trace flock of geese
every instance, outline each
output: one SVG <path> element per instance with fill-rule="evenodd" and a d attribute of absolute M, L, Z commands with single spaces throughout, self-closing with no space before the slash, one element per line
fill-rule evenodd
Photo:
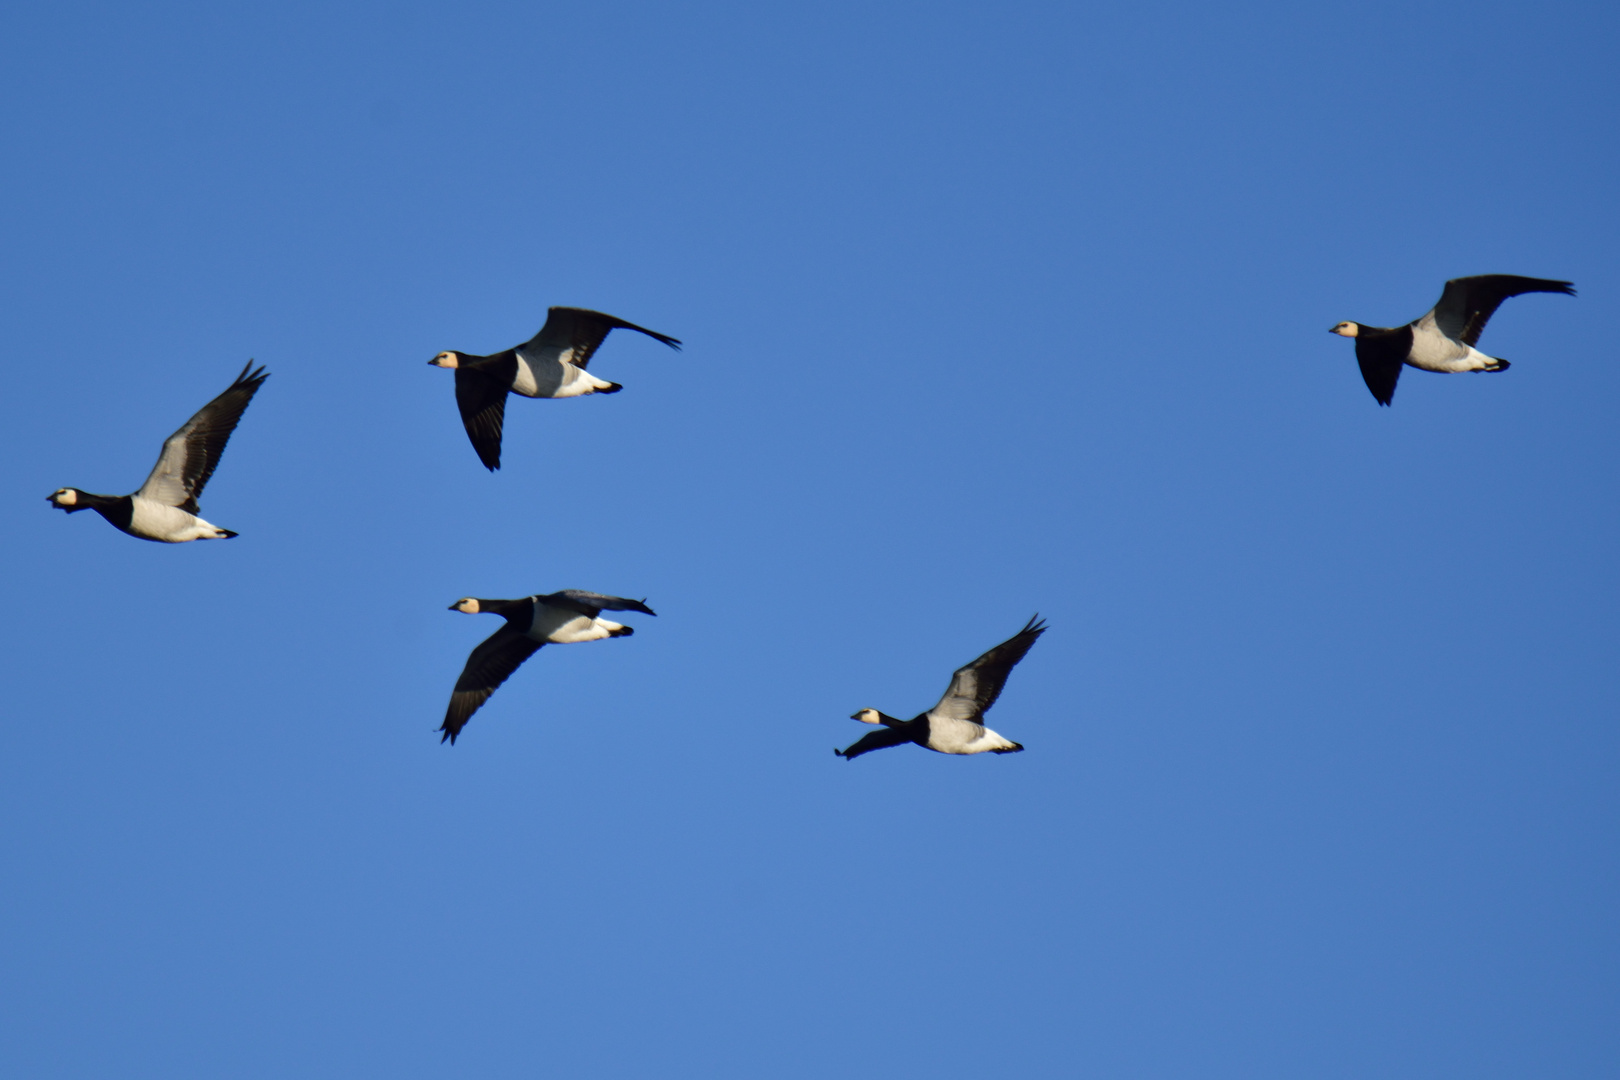
<path fill-rule="evenodd" d="M 507 394 L 534 398 L 562 398 L 620 391 L 621 385 L 589 374 L 588 363 L 612 329 L 633 330 L 679 350 L 677 339 L 597 311 L 553 306 L 542 329 L 528 342 L 489 356 L 443 351 L 428 363 L 454 372 L 456 402 L 467 434 L 482 465 L 499 470 Z M 47 500 L 69 514 L 92 509 L 119 530 L 141 539 L 169 543 L 237 536 L 201 518 L 198 501 L 243 413 L 268 376 L 250 362 L 227 389 L 203 407 L 165 441 L 156 464 L 141 488 L 127 496 L 96 495 L 72 487 L 58 489 Z M 1353 340 L 1362 377 L 1378 404 L 1389 406 L 1403 366 L 1441 373 L 1505 371 L 1510 363 L 1475 349 L 1488 318 L 1510 297 L 1533 292 L 1576 294 L 1570 282 L 1506 275 L 1485 275 L 1448 280 L 1438 304 L 1422 317 L 1398 328 L 1378 328 L 1346 320 L 1329 331 Z M 603 611 L 655 614 L 644 601 L 567 589 L 518 599 L 461 598 L 449 610 L 501 615 L 504 625 L 474 649 L 454 687 L 440 731 L 452 745 L 474 713 L 535 651 L 548 644 L 570 644 L 631 635 L 634 628 L 600 617 Z M 943 697 L 930 709 L 906 721 L 867 707 L 850 718 L 879 727 L 836 754 L 846 759 L 908 742 L 945 754 L 1014 753 L 1024 748 L 982 725 L 1011 672 L 1047 629 L 1038 615 L 1013 636 L 956 671 Z"/>

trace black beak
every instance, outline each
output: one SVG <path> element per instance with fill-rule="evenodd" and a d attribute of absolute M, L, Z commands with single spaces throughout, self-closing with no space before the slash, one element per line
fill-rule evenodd
<path fill-rule="evenodd" d="M 448 610 L 454 611 L 459 609 L 459 600 L 458 602 L 448 606 Z"/>
<path fill-rule="evenodd" d="M 851 714 L 850 719 L 860 720 L 861 713 Z"/>

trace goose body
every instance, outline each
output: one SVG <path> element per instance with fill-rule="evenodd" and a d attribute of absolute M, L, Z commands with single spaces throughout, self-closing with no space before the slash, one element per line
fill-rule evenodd
<path fill-rule="evenodd" d="M 843 750 L 834 749 L 836 755 L 850 759 L 875 750 L 911 743 L 945 754 L 1009 753 L 1022 751 L 1024 747 L 981 724 L 982 718 L 999 696 L 1012 668 L 1022 659 L 1047 627 L 1036 615 L 1018 633 L 956 671 L 945 694 L 933 708 L 909 720 L 901 720 L 870 708 L 862 709 L 850 718 L 881 727 Z"/>
<path fill-rule="evenodd" d="M 47 497 L 52 505 L 70 514 L 92 509 L 121 531 L 145 540 L 169 543 L 235 537 L 237 533 L 213 525 L 200 516 L 197 500 L 216 467 L 229 438 L 249 403 L 267 376 L 262 367 L 253 372 L 251 360 L 234 382 L 166 440 L 156 465 L 141 488 L 131 495 L 117 496 L 96 495 L 76 488 L 62 488 Z"/>
<path fill-rule="evenodd" d="M 1571 282 L 1506 275 L 1482 275 L 1447 281 L 1440 301 L 1425 315 L 1404 326 L 1393 328 L 1372 327 L 1346 321 L 1331 328 L 1330 332 L 1355 340 L 1357 361 L 1366 384 L 1380 405 L 1390 406 L 1402 366 L 1440 373 L 1506 371 L 1510 362 L 1480 352 L 1475 347 L 1487 321 L 1505 299 L 1534 291 L 1575 295 Z"/>
<path fill-rule="evenodd" d="M 452 744 L 472 715 L 519 666 L 544 645 L 578 643 L 632 635 L 634 628 L 598 617 L 603 610 L 627 610 L 656 615 L 644 602 L 578 590 L 563 590 L 554 593 L 507 600 L 465 597 L 449 607 L 467 614 L 492 613 L 503 616 L 506 624 L 473 650 L 456 684 L 441 729 L 441 743 L 447 740 Z"/>
<path fill-rule="evenodd" d="M 623 386 L 596 377 L 587 371 L 588 361 L 614 328 L 634 330 L 679 350 L 681 341 L 603 313 L 578 308 L 551 307 L 545 324 L 531 341 L 487 357 L 447 350 L 437 355 L 428 364 L 455 371 L 456 399 L 468 436 L 482 463 L 492 471 L 499 469 L 506 397 L 510 392 L 531 398 L 564 398 L 619 391 Z"/>

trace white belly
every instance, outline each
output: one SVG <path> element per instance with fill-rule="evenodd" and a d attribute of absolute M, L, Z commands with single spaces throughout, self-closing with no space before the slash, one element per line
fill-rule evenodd
<path fill-rule="evenodd" d="M 181 509 L 139 496 L 133 496 L 130 532 L 143 538 L 165 542 L 176 543 L 214 537 L 218 530 L 209 523 Z"/>
<path fill-rule="evenodd" d="M 975 723 L 963 720 L 930 718 L 928 747 L 939 752 L 953 754 L 970 754 L 989 747 L 975 747 L 982 739 L 987 729 Z"/>
<path fill-rule="evenodd" d="M 1447 373 L 1479 370 L 1494 366 L 1492 359 L 1461 343 L 1446 337 L 1432 320 L 1425 318 L 1413 327 L 1412 347 L 1406 363 L 1422 370 Z"/>
<path fill-rule="evenodd" d="M 530 354 L 522 351 L 517 352 L 517 374 L 511 391 L 531 398 L 563 398 L 590 394 L 611 384 L 589 375 L 586 371 L 564 360 L 558 350 L 548 349 Z"/>
<path fill-rule="evenodd" d="M 534 640 L 551 643 L 573 643 L 600 640 L 610 636 L 610 628 L 617 628 L 617 624 L 606 624 L 601 620 L 588 617 L 567 608 L 551 607 L 537 602 L 532 622 L 527 636 Z"/>

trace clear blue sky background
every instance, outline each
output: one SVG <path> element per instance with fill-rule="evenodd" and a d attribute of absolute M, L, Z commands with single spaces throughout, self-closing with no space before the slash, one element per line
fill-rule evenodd
<path fill-rule="evenodd" d="M 12 6 L 1 19 L 2 282 L 5 749 L 0 750 L 0 1054 L 15 1077 L 1610 1077 L 1620 1074 L 1617 408 L 1618 13 L 1606 4 L 676 5 L 92 5 Z M 615 398 L 511 403 L 503 472 L 486 474 L 466 442 L 436 351 L 492 352 L 528 338 L 551 303 L 598 307 L 686 340 L 680 355 L 632 334 L 611 337 L 592 370 L 627 387 Z M 120 494 L 140 485 L 163 439 L 253 357 L 271 369 L 202 502 L 239 540 L 159 547 L 43 502 L 59 485 Z M 1376 407 L 1334 322 L 1403 323 L 1429 308 L 1447 277 L 1493 271 L 1573 279 L 1582 295 L 1509 300 L 1482 343 L 1515 364 L 1504 376 L 1404 375 L 1393 409 Z M 460 595 L 515 596 L 570 586 L 650 598 L 633 639 L 541 651 L 448 748 L 434 732 L 467 652 L 499 623 L 445 611 Z M 1052 622 L 990 717 L 1027 754 L 953 759 L 906 747 L 845 764 L 859 706 L 907 716 L 933 703 L 952 671 L 1041 611 Z"/>

